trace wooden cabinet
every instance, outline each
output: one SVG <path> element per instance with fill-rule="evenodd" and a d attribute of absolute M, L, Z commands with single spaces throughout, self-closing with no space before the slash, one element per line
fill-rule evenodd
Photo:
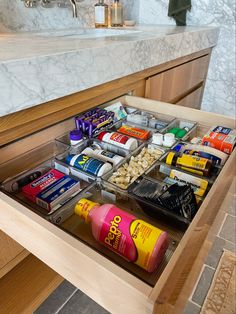
<path fill-rule="evenodd" d="M 186 96 L 184 97 L 175 104 L 177 105 L 198 109 L 200 109 L 201 100 L 202 100 L 203 91 L 203 87 L 202 86 L 192 92 Z"/>
<path fill-rule="evenodd" d="M 159 73 L 155 75 L 148 78 L 146 82 L 146 90 L 145 97 L 152 99 L 191 107 L 200 109 L 203 91 L 209 63 L 210 58 L 210 54 L 206 55 L 176 66 L 165 71 Z M 191 97 L 187 99 L 188 95 L 191 95 Z M 198 91 L 201 89 L 201 92 Z"/>
<path fill-rule="evenodd" d="M 235 158 L 236 150 L 228 160 L 201 206 L 197 214 L 188 229 L 184 232 L 176 234 L 177 245 L 172 255 L 168 256 L 163 267 L 155 274 L 147 274 L 136 266 L 123 261 L 115 254 L 107 255 L 95 242 L 91 237 L 84 237 L 83 241 L 67 232 L 63 226 L 59 227 L 47 221 L 34 212 L 5 193 L 0 192 L 0 227 L 2 231 L 18 241 L 21 245 L 63 277 L 68 280 L 112 313 L 170 313 L 174 308 L 176 313 L 180 313 L 195 283 L 196 272 L 200 270 L 208 249 L 208 234 L 234 176 Z M 27 152 L 71 129 L 72 118 L 13 143 L 2 147 L 0 152 L 3 162 L 0 166 L 0 175 L 6 177 L 13 174 L 22 168 L 22 164 L 15 163 L 13 158 L 20 153 L 25 155 L 24 162 L 29 167 L 40 161 L 41 156 L 29 154 Z M 235 124 L 234 119 L 189 108 L 182 109 L 178 106 L 137 97 L 125 96 L 122 101 L 130 106 L 172 116 L 199 122 L 200 126 L 204 126 L 204 130 L 214 124 L 221 124 L 233 128 Z M 0 291 L 8 286 L 4 276 L 0 282 Z M 82 112 L 87 107 L 82 107 L 77 113 Z M 4 301 L 2 297 L 0 306 L 4 307 Z M 55 278 L 55 284 L 61 280 Z M 25 263 L 29 265 L 28 257 Z M 97 105 L 94 100 L 93 108 Z M 77 231 L 84 234 L 84 230 Z M 93 106 L 88 104 L 87 109 Z"/>
<path fill-rule="evenodd" d="M 29 254 L 24 248 L 0 230 L 0 278 L 6 274 L 8 272 L 14 267 Z"/>

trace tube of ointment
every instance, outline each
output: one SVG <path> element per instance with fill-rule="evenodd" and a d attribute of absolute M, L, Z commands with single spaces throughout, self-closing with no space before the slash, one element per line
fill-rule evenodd
<path fill-rule="evenodd" d="M 199 156 L 200 157 L 206 158 L 210 160 L 216 165 L 224 165 L 228 157 L 228 155 L 227 154 L 212 147 L 202 145 L 190 144 L 178 144 L 182 146 L 179 148 L 179 152 L 186 154 L 195 155 Z"/>
<path fill-rule="evenodd" d="M 147 140 L 150 136 L 151 135 L 150 131 L 143 129 L 138 128 L 127 125 L 122 125 L 117 131 L 117 132 L 133 137 L 138 138 L 136 139 Z"/>
<path fill-rule="evenodd" d="M 37 168 L 31 171 L 32 172 L 27 172 L 21 175 L 16 178 L 8 179 L 4 182 L 3 183 L 3 187 L 5 191 L 10 192 L 17 192 L 24 186 L 32 182 L 41 176 L 51 168 L 47 167 L 43 167 L 41 168 Z"/>
<path fill-rule="evenodd" d="M 169 177 L 181 182 L 188 183 L 189 183 L 194 186 L 195 186 L 204 191 L 206 191 L 208 185 L 208 181 L 204 179 L 185 173 L 175 169 L 171 169 L 165 166 L 166 165 L 161 165 L 159 171 L 163 173 L 168 175 Z"/>

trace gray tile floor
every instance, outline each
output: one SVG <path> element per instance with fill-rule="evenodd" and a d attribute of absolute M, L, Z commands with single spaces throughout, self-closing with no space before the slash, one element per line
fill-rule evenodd
<path fill-rule="evenodd" d="M 224 249 L 235 252 L 236 240 L 236 194 L 232 202 L 227 208 L 225 214 L 221 227 L 214 241 L 213 245 L 204 265 L 197 284 L 193 293 L 184 310 L 184 314 L 196 314 L 200 313 L 203 304 L 215 272 Z M 83 293 L 68 282 L 64 281 L 35 312 L 35 314 L 108 314 L 108 312 Z"/>
<path fill-rule="evenodd" d="M 41 304 L 41 306 L 33 313 L 38 314 L 108 314 L 110 313 L 96 303 L 86 295 L 79 290 L 66 280 Z"/>
<path fill-rule="evenodd" d="M 204 302 L 208 292 L 209 287 L 210 287 L 216 270 L 224 249 L 232 252 L 236 252 L 236 191 L 234 191 L 234 196 L 229 204 L 225 210 L 225 214 L 221 226 L 206 260 L 196 286 L 192 294 L 190 299 L 187 304 L 185 309 L 184 314 L 196 314 L 201 312 L 201 308 Z"/>

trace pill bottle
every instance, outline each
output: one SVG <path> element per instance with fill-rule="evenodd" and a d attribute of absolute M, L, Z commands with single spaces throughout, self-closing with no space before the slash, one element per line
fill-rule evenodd
<path fill-rule="evenodd" d="M 170 147 L 174 145 L 175 141 L 175 135 L 172 133 L 167 133 L 165 134 L 164 135 L 163 146 L 168 147 Z"/>
<path fill-rule="evenodd" d="M 184 154 L 183 153 L 180 157 L 176 152 L 170 152 L 166 157 L 166 164 L 176 166 L 181 168 L 181 169 L 189 171 L 200 175 L 209 176 L 212 168 L 212 162 L 209 160 L 205 158 L 201 158 L 201 157 Z"/>
<path fill-rule="evenodd" d="M 82 154 L 75 155 L 71 154 L 66 157 L 66 163 L 71 166 L 95 176 L 101 176 L 112 169 L 112 165 L 109 163 L 93 158 L 81 153 Z"/>
<path fill-rule="evenodd" d="M 70 131 L 69 136 L 70 138 L 70 142 L 72 146 L 76 145 L 80 143 L 82 143 L 83 139 L 83 133 L 79 130 L 75 129 L 75 130 Z"/>
<path fill-rule="evenodd" d="M 144 116 L 140 114 L 128 114 L 127 117 L 127 121 L 131 122 L 145 126 L 148 126 L 149 120 L 147 116 Z"/>
<path fill-rule="evenodd" d="M 224 165 L 228 157 L 228 155 L 227 154 L 212 147 L 195 144 L 188 144 L 180 143 L 173 149 L 177 152 L 179 152 L 185 154 L 197 156 L 205 158 L 211 160 L 214 165 Z"/>
<path fill-rule="evenodd" d="M 181 129 L 175 134 L 176 138 L 180 138 L 180 139 L 184 137 L 189 131 L 189 128 L 187 127 L 185 127 Z"/>
<path fill-rule="evenodd" d="M 176 127 L 171 129 L 167 132 L 170 133 L 174 134 L 176 138 L 180 138 L 180 139 L 184 137 L 187 133 L 189 130 L 189 128 L 188 127 L 180 128 Z"/>
<path fill-rule="evenodd" d="M 98 139 L 105 142 L 110 143 L 128 150 L 133 150 L 137 148 L 138 147 L 138 143 L 137 139 L 129 137 L 125 135 L 121 134 L 117 132 L 109 132 L 103 131 L 105 132 L 101 132 L 98 136 Z"/>
<path fill-rule="evenodd" d="M 91 157 L 100 159 L 103 161 L 113 163 L 111 164 L 116 165 L 125 159 L 123 158 L 125 157 L 120 156 L 109 151 L 104 150 L 97 148 L 88 147 L 81 152 Z"/>
<path fill-rule="evenodd" d="M 163 134 L 159 133 L 154 133 L 152 137 L 152 143 L 158 145 L 162 146 L 163 144 Z"/>
<path fill-rule="evenodd" d="M 147 271 L 152 272 L 157 268 L 164 256 L 168 246 L 168 238 L 167 233 L 140 219 L 124 211 L 112 204 L 107 204 L 101 205 L 86 199 L 80 199 L 80 201 L 76 204 L 74 212 L 88 223 L 91 223 L 92 233 L 95 239 L 108 248 L 121 256 L 130 262 L 133 262 Z"/>
<path fill-rule="evenodd" d="M 176 135 L 181 129 L 177 127 L 173 127 L 175 128 L 171 128 L 168 132 L 168 133 L 172 133 L 172 134 Z"/>

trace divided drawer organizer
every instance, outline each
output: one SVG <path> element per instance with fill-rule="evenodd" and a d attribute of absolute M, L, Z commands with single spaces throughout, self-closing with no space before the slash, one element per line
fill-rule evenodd
<path fill-rule="evenodd" d="M 143 205 L 129 191 L 109 182 L 110 176 L 121 164 L 114 169 L 97 180 L 93 176 L 81 177 L 81 191 L 71 199 L 55 213 L 47 215 L 38 207 L 25 199 L 21 193 L 14 194 L 4 191 L 0 192 L 0 211 L 1 215 L 0 228 L 65 278 L 71 282 L 96 301 L 113 313 L 139 313 L 166 312 L 174 306 L 177 312 L 184 304 L 181 293 L 186 292 L 186 284 L 191 279 L 191 275 L 194 270 L 193 264 L 204 246 L 204 242 L 207 238 L 209 231 L 234 175 L 235 149 L 222 169 L 218 169 L 218 175 L 208 180 L 210 188 L 205 198 L 201 200 L 198 211 L 193 220 L 183 224 L 177 225 L 173 224 L 173 216 L 170 220 L 148 216 L 143 209 Z M 91 232 L 91 226 L 86 224 L 77 216 L 73 215 L 73 209 L 77 201 L 84 196 L 100 203 L 116 203 L 118 207 L 131 212 L 136 216 L 168 232 L 170 240 L 170 245 L 162 262 L 154 273 L 148 273 L 134 264 L 129 263 L 114 253 L 103 247 L 93 239 Z M 69 153 L 68 139 L 60 134 L 55 134 L 56 141 L 46 142 L 38 148 L 34 143 L 29 151 L 24 147 L 24 139 L 22 140 L 23 154 L 16 158 L 10 159 L 0 166 L 1 181 L 30 169 L 41 167 L 48 169 L 55 166 L 71 175 L 71 168 L 64 165 L 63 158 Z M 220 125 L 235 128 L 235 122 L 232 118 L 136 97 L 126 96 L 121 100 L 126 106 L 157 113 L 169 117 L 170 124 L 176 123 L 180 120 L 193 121 L 191 137 L 203 135 L 212 125 Z M 166 152 L 165 148 L 163 154 L 152 166 L 145 170 L 141 177 L 152 180 L 161 179 L 155 177 L 155 169 L 161 166 Z M 132 154 L 138 154 L 147 144 L 141 142 L 139 148 L 133 152 L 121 151 L 125 161 L 129 161 Z M 7 146 L 1 150 L 6 155 Z M 82 147 L 86 147 L 89 143 L 85 141 Z M 4 185 L 12 184 L 8 179 Z M 171 122 L 171 116 L 178 119 Z M 182 139 L 187 140 L 188 136 Z"/>

